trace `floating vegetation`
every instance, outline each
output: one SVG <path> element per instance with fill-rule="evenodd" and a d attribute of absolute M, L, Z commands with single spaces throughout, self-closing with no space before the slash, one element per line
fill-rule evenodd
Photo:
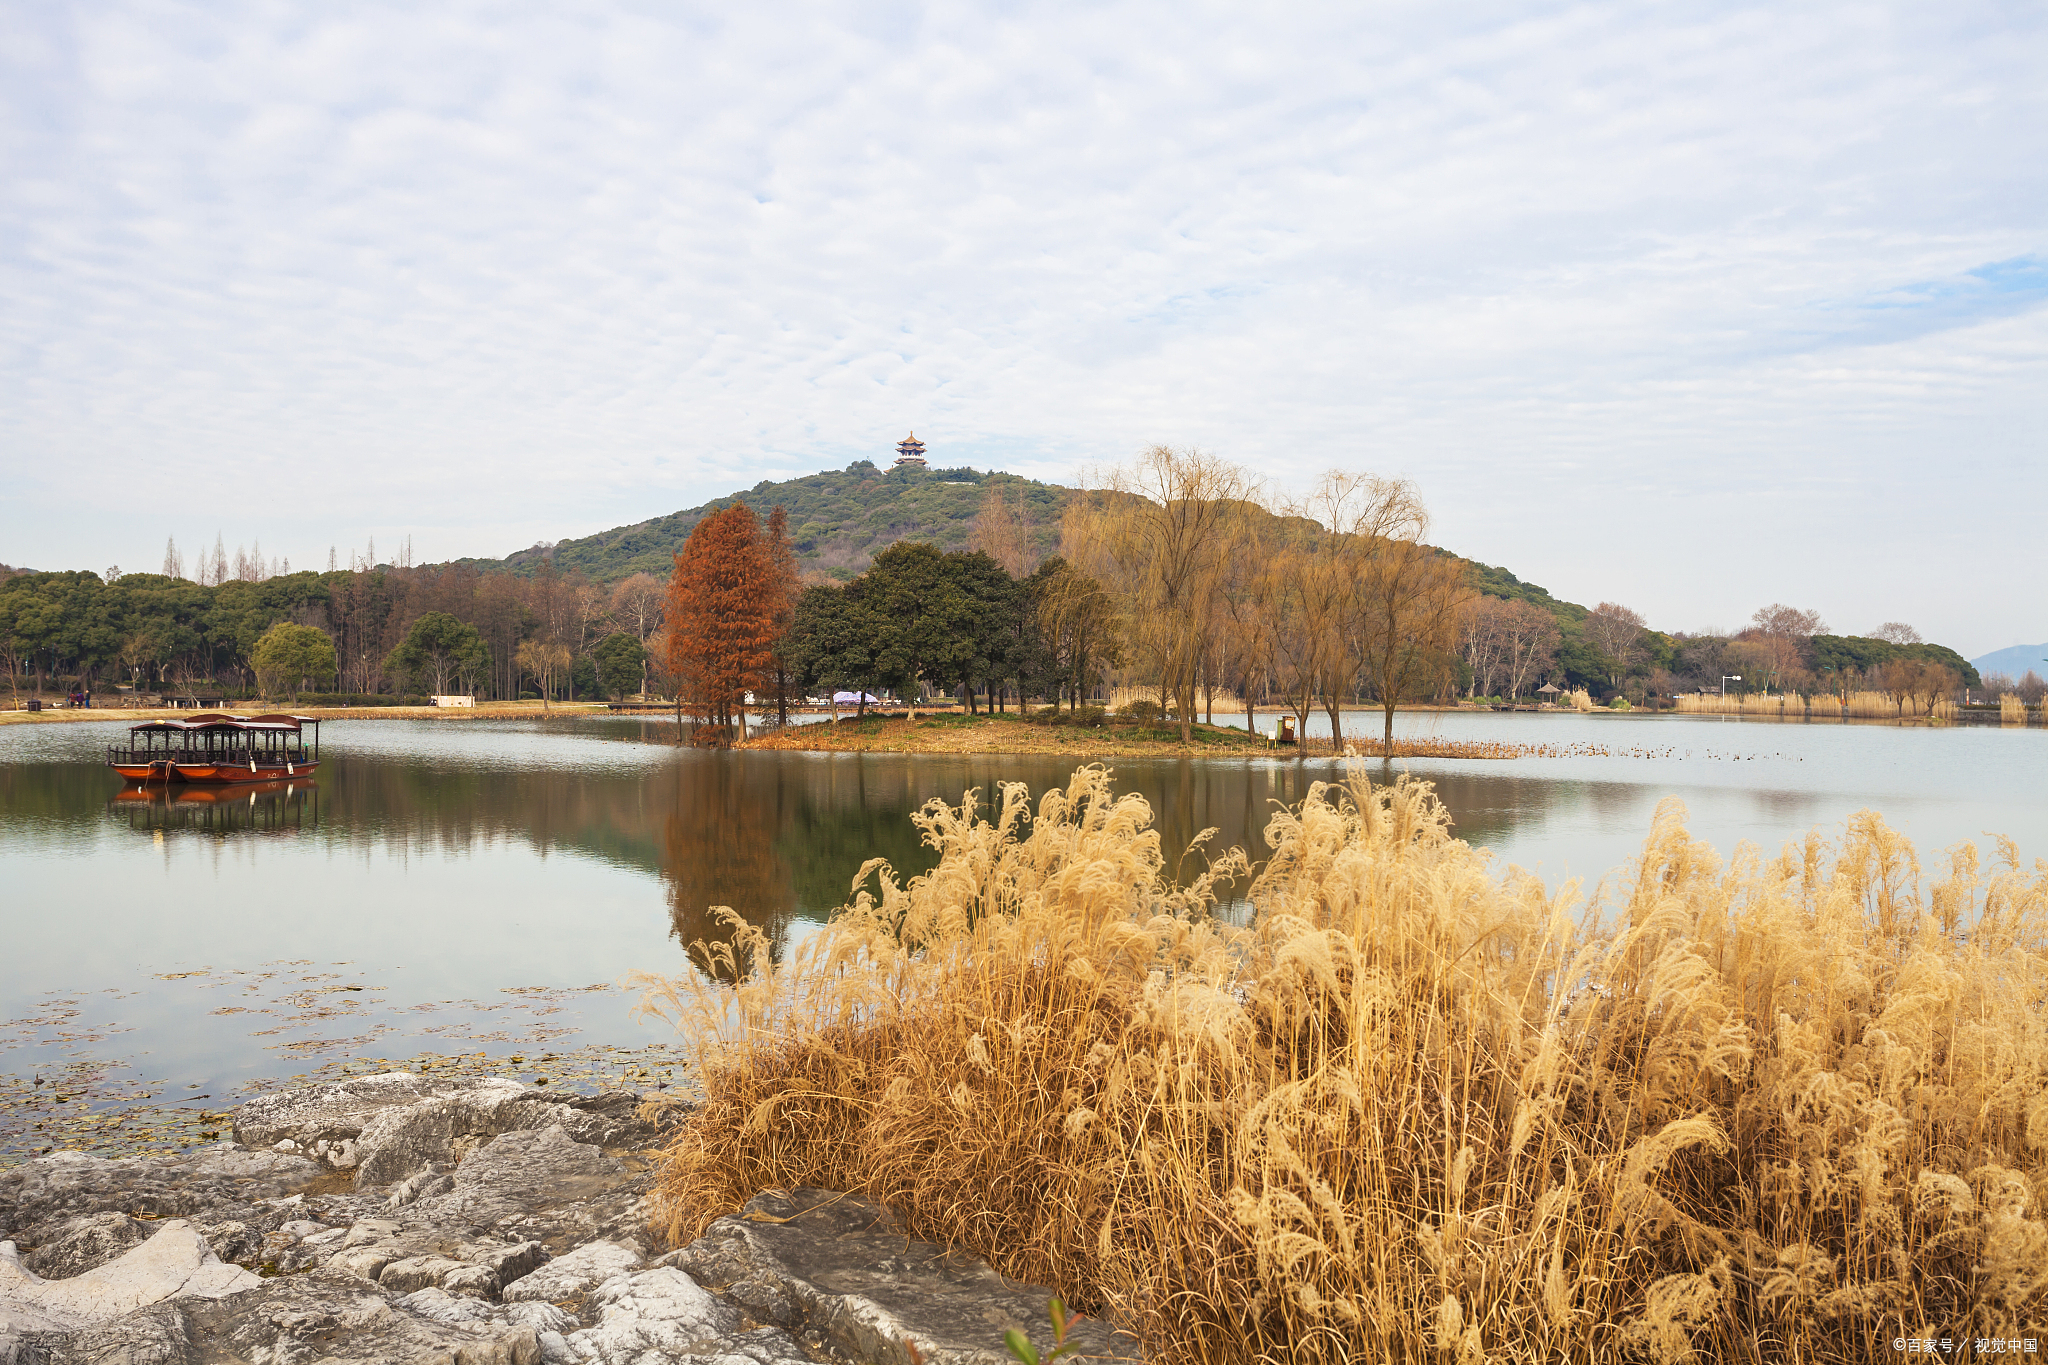
<path fill-rule="evenodd" d="M 60 1149 L 111 1156 L 173 1153 L 230 1137 L 232 1108 L 259 1092 L 396 1069 L 450 1076 L 502 1076 L 570 1094 L 620 1088 L 656 1090 L 687 1084 L 682 1053 L 666 1043 L 637 1047 L 573 1041 L 583 1028 L 569 1008 L 576 997 L 605 997 L 621 1017 L 625 1011 L 619 988 L 608 982 L 576 987 L 514 986 L 485 1001 L 466 999 L 391 1004 L 387 984 L 364 981 L 347 970 L 355 964 L 287 961 L 244 970 L 202 969 L 157 974 L 154 979 L 173 989 L 223 993 L 222 1003 L 201 1015 L 236 1018 L 276 1061 L 276 1069 L 232 1078 L 151 1075 L 142 1032 L 130 1025 L 90 1025 L 89 1014 L 139 992 L 52 993 L 26 1016 L 0 1023 L 0 1167 Z"/>

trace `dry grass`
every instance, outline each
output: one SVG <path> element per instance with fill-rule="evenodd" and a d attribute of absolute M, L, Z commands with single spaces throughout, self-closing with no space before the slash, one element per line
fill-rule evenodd
<path fill-rule="evenodd" d="M 1574 710 L 1581 712 L 1592 712 L 1595 708 L 1594 702 L 1585 688 L 1576 688 L 1568 694 L 1567 701 Z"/>
<path fill-rule="evenodd" d="M 2008 692 L 2002 694 L 1999 699 L 2001 725 L 2027 725 L 2028 711 L 2023 700 L 2015 694 Z"/>
<path fill-rule="evenodd" d="M 1680 805 L 1669 801 L 1602 917 L 1458 842 L 1427 785 L 1322 787 L 1270 824 L 1271 861 L 1251 886 L 1254 926 L 1235 930 L 1211 917 L 1212 882 L 1177 888 L 1145 805 L 1090 767 L 1038 803 L 1006 786 L 992 813 L 933 802 L 915 818 L 940 862 L 906 886 L 874 862 L 844 914 L 773 967 L 765 940 L 733 919 L 735 945 L 704 949 L 704 977 L 652 984 L 650 1002 L 693 1032 L 709 1100 L 662 1156 L 657 1223 L 684 1239 L 765 1186 L 855 1189 L 897 1207 L 922 1234 L 962 1244 L 1136 1328 L 1155 1361 L 1881 1361 L 1899 1337 L 2010 1338 L 2041 1333 L 2048 1244 L 2039 1209 L 2048 1140 L 2048 865 L 2024 872 L 2010 843 L 1988 875 L 1965 845 L 1924 889 L 1913 849 L 1874 813 L 1857 815 L 1834 847 L 1813 835 L 1769 859 L 1744 851 L 1728 866 L 1686 833 Z M 1235 853 L 1216 859 L 1218 874 L 1244 875 Z"/>
<path fill-rule="evenodd" d="M 1797 695 L 1755 693 L 1731 696 L 1715 694 L 1690 694 L 1677 697 L 1675 708 L 1679 713 L 1698 714 L 1760 715 L 1773 717 L 1801 716 L 1805 714 L 1804 699 Z"/>

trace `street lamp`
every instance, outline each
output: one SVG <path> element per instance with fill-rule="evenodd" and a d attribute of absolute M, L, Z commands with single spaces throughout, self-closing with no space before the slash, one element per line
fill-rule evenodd
<path fill-rule="evenodd" d="M 1743 680 L 1741 675 L 1722 675 L 1721 684 L 1721 696 L 1725 701 L 1725 683 L 1730 680 L 1739 681 Z"/>

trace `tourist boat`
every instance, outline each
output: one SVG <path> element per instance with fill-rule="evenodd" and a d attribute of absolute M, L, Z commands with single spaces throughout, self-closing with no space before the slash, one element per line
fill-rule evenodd
<path fill-rule="evenodd" d="M 145 783 L 256 783 L 308 778 L 318 768 L 318 719 L 276 713 L 246 718 L 214 712 L 181 719 L 154 720 L 130 727 L 129 744 L 108 749 L 108 765 L 127 780 Z M 312 748 L 305 746 L 304 730 L 309 725 L 313 731 Z"/>

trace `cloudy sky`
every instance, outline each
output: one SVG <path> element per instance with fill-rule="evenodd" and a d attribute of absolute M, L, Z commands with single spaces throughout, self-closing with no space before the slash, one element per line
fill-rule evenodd
<path fill-rule="evenodd" d="M 1333 465 L 1413 476 L 1435 513 L 1434 540 L 1582 601 L 1623 600 L 1667 630 L 1734 626 L 1774 599 L 1815 608 L 1843 632 L 1901 618 L 1968 653 L 2047 638 L 2048 10 L 2031 3 L 1122 5 L 284 4 L 0 3 L 0 560 L 39 567 L 158 568 L 165 541 L 253 540 L 301 568 L 410 535 L 418 560 L 489 554 L 637 520 L 756 483 L 878 457 L 913 427 L 936 459 L 1066 481 L 1157 442 L 1214 450 L 1286 489 Z"/>

